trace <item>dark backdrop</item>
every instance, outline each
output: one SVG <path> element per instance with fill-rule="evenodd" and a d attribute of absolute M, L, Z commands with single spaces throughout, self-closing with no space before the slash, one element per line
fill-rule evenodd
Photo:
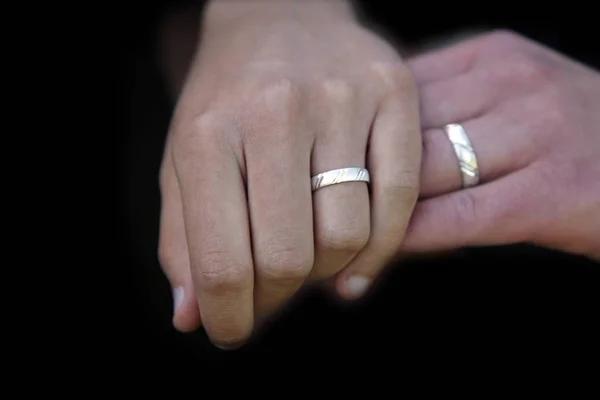
<path fill-rule="evenodd" d="M 471 358 L 485 362 L 515 358 L 554 360 L 558 354 L 577 354 L 592 358 L 590 347 L 600 332 L 594 323 L 598 313 L 600 279 L 597 265 L 578 258 L 526 246 L 461 251 L 438 259 L 406 263 L 393 269 L 379 291 L 366 304 L 353 308 L 340 307 L 317 293 L 302 300 L 257 340 L 241 350 L 229 353 L 212 348 L 203 331 L 186 335 L 175 332 L 171 325 L 172 300 L 169 286 L 160 269 L 156 257 L 160 203 L 157 178 L 163 144 L 172 108 L 153 58 L 157 23 L 169 7 L 141 5 L 136 11 L 124 48 L 122 66 L 127 78 L 122 87 L 127 106 L 128 128 L 122 142 L 122 184 L 120 198 L 122 221 L 121 237 L 124 251 L 121 261 L 127 274 L 127 295 L 122 301 L 125 320 L 119 328 L 119 358 L 153 368 L 176 368 L 191 363 L 213 369 L 232 360 L 258 361 L 268 357 L 297 362 L 318 360 L 339 371 L 337 353 L 356 357 L 356 365 L 341 368 L 361 369 L 359 357 L 382 358 L 386 364 L 422 362 Z M 525 14 L 520 7 L 489 5 L 441 9 L 430 4 L 414 4 L 407 12 L 392 8 L 391 2 L 364 2 L 366 14 L 411 46 L 464 28 L 510 28 L 597 67 L 599 50 L 595 42 L 595 28 L 590 11 L 573 5 L 570 12 L 534 7 Z"/>

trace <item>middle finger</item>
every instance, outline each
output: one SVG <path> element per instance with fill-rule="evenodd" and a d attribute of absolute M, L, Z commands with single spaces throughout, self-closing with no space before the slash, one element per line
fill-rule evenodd
<path fill-rule="evenodd" d="M 310 136 L 303 132 L 299 117 L 302 105 L 295 87 L 283 83 L 266 88 L 260 103 L 254 111 L 244 145 L 248 183 L 247 187 L 255 271 L 255 287 L 254 296 L 256 317 L 262 319 L 285 303 L 300 287 L 313 265 L 313 244 L 312 205 L 309 175 L 310 171 Z"/>

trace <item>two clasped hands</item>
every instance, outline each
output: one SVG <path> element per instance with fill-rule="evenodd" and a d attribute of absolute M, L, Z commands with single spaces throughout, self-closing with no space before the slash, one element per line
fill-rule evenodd
<path fill-rule="evenodd" d="M 214 344 L 225 349 L 242 346 L 259 323 L 282 307 L 304 285 L 328 282 L 341 297 L 351 301 L 362 297 L 394 255 L 524 242 L 600 259 L 600 73 L 512 32 L 493 32 L 405 61 L 389 43 L 358 23 L 351 7 L 344 1 L 310 2 L 274 1 L 231 2 L 211 1 L 204 12 L 202 36 L 177 103 L 166 145 L 160 175 L 162 200 L 159 259 L 175 293 L 174 326 L 185 333 L 203 326 Z"/>

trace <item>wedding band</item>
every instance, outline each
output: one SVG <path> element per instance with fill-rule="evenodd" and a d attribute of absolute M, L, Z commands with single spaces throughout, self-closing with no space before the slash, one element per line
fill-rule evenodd
<path fill-rule="evenodd" d="M 315 191 L 321 188 L 332 185 L 347 182 L 370 182 L 370 176 L 367 169 L 358 167 L 351 167 L 347 168 L 344 168 L 332 170 L 317 174 L 311 178 L 312 191 Z"/>
<path fill-rule="evenodd" d="M 459 161 L 460 171 L 461 171 L 463 188 L 471 187 L 477 185 L 479 181 L 479 170 L 476 155 L 469 138 L 463 126 L 459 124 L 448 124 L 444 129 L 448 138 L 453 146 L 456 155 Z"/>

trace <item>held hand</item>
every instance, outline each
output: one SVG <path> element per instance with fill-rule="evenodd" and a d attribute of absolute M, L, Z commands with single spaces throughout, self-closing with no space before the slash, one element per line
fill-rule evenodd
<path fill-rule="evenodd" d="M 348 17 L 328 17 L 317 2 L 278 22 L 261 22 L 257 15 L 207 26 L 177 106 L 166 145 L 160 177 L 162 204 L 159 253 L 162 266 L 179 299 L 173 323 L 182 331 L 191 331 L 202 323 L 213 343 L 223 347 L 239 346 L 251 335 L 255 322 L 281 307 L 304 282 L 329 278 L 344 268 L 347 281 L 346 296 L 357 296 L 394 253 L 403 236 L 418 195 L 421 147 L 416 85 L 410 72 L 390 46 Z M 370 188 L 363 182 L 346 182 L 311 191 L 311 175 L 345 167 L 367 167 L 371 177 Z M 303 17 L 313 9 L 319 14 Z"/>
<path fill-rule="evenodd" d="M 421 195 L 403 245 L 404 251 L 425 252 L 469 246 L 496 245 L 526 242 L 600 259 L 600 73 L 515 34 L 501 32 L 483 36 L 446 49 L 421 56 L 409 61 L 420 87 L 424 147 L 421 186 Z M 457 157 L 444 130 L 446 124 L 460 124 L 468 135 L 475 154 L 479 172 L 479 184 L 464 189 Z M 466 162 L 470 152 L 462 148 Z"/>

